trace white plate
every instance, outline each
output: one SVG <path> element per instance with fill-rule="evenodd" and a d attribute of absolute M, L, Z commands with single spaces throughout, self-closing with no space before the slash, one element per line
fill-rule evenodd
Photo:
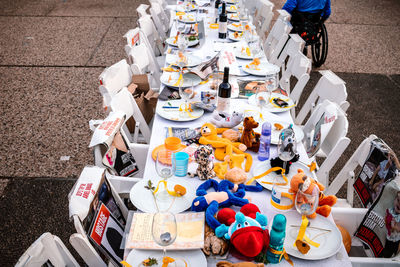
<path fill-rule="evenodd" d="M 176 43 L 174 43 L 175 39 L 175 37 L 171 37 L 167 39 L 166 38 L 166 43 L 171 46 L 177 47 L 179 45 Z M 197 45 L 199 43 L 199 39 L 195 39 L 197 40 L 189 41 L 188 42 L 188 47 L 191 47 Z"/>
<path fill-rule="evenodd" d="M 177 88 L 179 88 L 179 86 L 174 86 L 178 80 L 181 73 L 177 72 L 163 72 L 162 76 L 160 78 L 161 83 L 162 83 L 170 87 Z M 196 75 L 192 73 L 184 73 L 183 76 L 183 82 L 182 87 L 188 87 L 192 86 L 192 82 L 193 82 L 193 86 L 196 86 L 200 84 L 201 80 L 201 78 Z M 168 81 L 170 77 L 171 77 L 171 81 Z"/>
<path fill-rule="evenodd" d="M 238 9 L 237 11 L 237 6 L 235 5 L 230 5 L 230 6 L 226 8 L 226 11 L 229 13 L 237 13 Z"/>
<path fill-rule="evenodd" d="M 195 18 L 195 16 L 191 14 L 184 14 L 186 15 L 182 15 L 182 19 L 181 20 L 178 16 L 178 21 L 183 23 L 190 24 L 194 24 L 196 23 Z"/>
<path fill-rule="evenodd" d="M 233 41 L 237 42 L 242 40 L 243 38 L 244 37 L 240 35 L 236 38 L 234 35 L 234 32 L 230 31 L 228 33 L 228 38 Z"/>
<path fill-rule="evenodd" d="M 238 2 L 235 0 L 227 0 L 226 3 L 230 5 L 236 4 Z"/>
<path fill-rule="evenodd" d="M 288 175 L 286 175 L 287 179 L 288 179 L 288 183 L 285 187 L 289 188 L 291 179 L 297 172 L 298 169 L 303 169 L 305 175 L 309 176 L 315 179 L 315 176 L 313 171 L 312 174 L 309 170 L 309 167 L 299 162 L 294 162 L 290 168 Z M 283 182 L 284 182 L 283 177 L 279 174 L 274 173 L 276 172 L 272 172 L 267 175 L 263 177 L 256 180 L 258 183 L 268 190 L 272 190 L 273 185 L 271 184 L 267 184 L 261 182 L 274 182 L 274 178 L 278 178 Z M 254 167 L 252 169 L 252 177 L 259 175 L 260 175 L 265 172 L 271 168 L 270 161 L 270 160 L 260 162 L 256 162 Z"/>
<path fill-rule="evenodd" d="M 227 29 L 234 32 L 236 31 L 240 33 L 243 32 L 244 28 L 243 30 L 243 25 L 239 23 L 232 23 L 232 24 L 228 24 Z M 233 24 L 237 25 L 241 25 L 237 27 L 233 25 Z"/>
<path fill-rule="evenodd" d="M 184 211 L 191 207 L 192 202 L 196 195 L 196 188 L 190 183 L 184 179 L 180 178 L 172 177 L 173 178 L 167 179 L 167 183 L 169 190 L 173 190 L 173 188 L 176 184 L 180 184 L 186 188 L 186 194 L 181 197 L 177 197 L 169 196 L 167 202 L 161 203 L 157 199 L 157 204 L 161 210 L 165 210 L 170 207 L 169 211 L 173 213 L 179 213 Z M 138 209 L 144 212 L 151 213 L 156 213 L 157 210 L 154 198 L 152 192 L 143 187 L 148 184 L 148 179 L 142 179 L 133 186 L 130 192 L 130 199 L 134 206 Z M 151 180 L 156 188 L 159 180 L 155 180 Z M 163 185 L 160 185 L 160 188 L 163 188 Z"/>
<path fill-rule="evenodd" d="M 279 97 L 282 99 L 288 99 L 288 107 L 286 108 L 282 108 L 275 106 L 270 103 L 268 103 L 268 105 L 264 107 L 262 107 L 262 110 L 268 111 L 273 113 L 277 113 L 284 112 L 288 110 L 290 110 L 295 107 L 293 100 L 289 97 L 279 94 L 274 93 L 270 96 L 273 97 Z M 252 95 L 248 98 L 248 103 L 253 106 L 257 106 L 256 95 L 256 94 Z"/>
<path fill-rule="evenodd" d="M 199 118 L 204 114 L 204 110 L 199 108 L 196 108 L 192 107 L 193 111 L 189 117 L 187 113 L 185 115 L 184 111 L 179 111 L 179 109 L 166 109 L 162 107 L 169 104 L 166 103 L 169 102 L 172 106 L 177 107 L 181 106 L 181 104 L 183 109 L 184 107 L 184 100 L 171 100 L 169 101 L 163 102 L 157 105 L 156 112 L 158 115 L 168 120 L 177 121 L 191 121 L 195 120 Z"/>
<path fill-rule="evenodd" d="M 236 57 L 242 59 L 253 60 L 254 58 L 254 57 L 251 52 L 250 50 L 250 56 L 248 56 L 243 48 L 245 49 L 248 47 L 246 46 L 239 46 L 241 47 L 236 47 L 234 51 Z"/>
<path fill-rule="evenodd" d="M 232 14 L 228 14 L 228 20 L 233 21 L 239 22 L 240 20 L 237 13 L 230 13 Z"/>
<path fill-rule="evenodd" d="M 173 258 L 179 259 L 183 259 L 188 263 L 187 267 L 200 267 L 207 266 L 207 262 L 206 258 L 204 254 L 200 249 L 194 250 L 187 250 L 183 251 L 173 250 L 168 250 L 168 246 L 166 255 Z M 125 261 L 134 267 L 142 267 L 142 261 L 150 257 L 155 258 L 161 258 L 163 253 L 162 251 L 158 250 L 139 250 L 133 249 L 129 254 Z M 179 267 L 185 267 L 184 263 L 182 266 L 176 266 Z M 160 264 L 154 267 L 163 265 L 159 263 Z"/>
<path fill-rule="evenodd" d="M 271 144 L 277 145 L 279 141 L 279 135 L 282 130 L 277 130 L 274 126 L 275 123 L 279 123 L 280 124 L 285 128 L 289 127 L 290 123 L 279 121 L 274 121 L 269 123 L 271 123 Z M 296 125 L 292 125 L 292 127 L 294 131 L 297 143 L 300 143 L 304 137 L 304 133 L 300 127 Z"/>
<path fill-rule="evenodd" d="M 194 67 L 202 63 L 202 59 L 198 57 L 191 54 L 186 54 L 187 60 L 188 61 L 186 66 L 184 67 Z M 178 55 L 174 55 L 170 54 L 166 56 L 166 62 L 169 66 L 170 65 L 178 66 L 178 61 L 179 57 Z"/>
<path fill-rule="evenodd" d="M 249 68 L 245 65 L 249 65 L 250 68 L 250 63 L 247 64 L 242 66 L 243 71 L 252 75 L 259 76 L 264 76 L 277 73 L 280 71 L 279 67 L 273 64 L 263 61 L 262 62 L 261 60 L 260 65 L 257 66 L 257 69 Z"/>
<path fill-rule="evenodd" d="M 301 223 L 301 215 L 296 211 L 291 211 L 284 214 L 287 220 L 286 231 L 286 236 L 284 244 L 285 249 L 288 254 L 295 257 L 306 260 L 319 260 L 326 259 L 336 254 L 340 249 L 342 245 L 342 236 L 335 224 L 328 219 L 318 214 L 315 219 L 309 219 L 310 225 L 306 230 L 306 235 L 311 239 L 317 235 L 324 232 L 320 230 L 311 228 L 311 226 L 324 229 L 332 231 L 317 237 L 313 240 L 321 245 L 318 248 L 311 246 L 307 254 L 303 254 L 293 245 L 296 239 L 299 231 L 299 227 L 291 227 L 291 225 L 299 226 Z"/>

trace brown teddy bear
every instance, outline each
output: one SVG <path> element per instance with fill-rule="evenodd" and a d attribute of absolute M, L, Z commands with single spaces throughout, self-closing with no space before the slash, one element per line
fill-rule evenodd
<path fill-rule="evenodd" d="M 260 134 L 255 132 L 254 131 L 253 129 L 258 127 L 259 123 L 255 121 L 253 117 L 252 116 L 250 117 L 246 117 L 243 122 L 243 127 L 244 127 L 240 142 L 247 146 L 248 149 L 254 151 L 254 152 L 258 152 L 260 143 Z"/>
<path fill-rule="evenodd" d="M 228 250 L 229 246 L 227 241 L 222 238 L 218 238 L 215 234 L 213 230 L 209 227 L 207 223 L 205 225 L 205 231 L 204 246 L 202 250 L 203 252 L 206 256 L 215 255 L 223 256 Z"/>
<path fill-rule="evenodd" d="M 296 194 L 299 190 L 306 194 L 311 194 L 316 186 L 319 188 L 319 203 L 317 208 L 315 212 L 307 217 L 312 219 L 316 217 L 316 213 L 317 213 L 325 217 L 328 217 L 331 211 L 331 207 L 336 203 L 337 197 L 333 195 L 325 196 L 323 192 L 325 188 L 322 184 L 316 181 L 310 177 L 307 177 L 302 169 L 298 169 L 298 173 L 292 177 L 290 183 L 290 187 L 289 192 Z"/>

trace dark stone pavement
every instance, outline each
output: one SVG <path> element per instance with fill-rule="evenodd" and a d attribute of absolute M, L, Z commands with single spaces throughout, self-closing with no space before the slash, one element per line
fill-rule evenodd
<path fill-rule="evenodd" d="M 91 135 L 88 125 L 89 119 L 103 118 L 102 99 L 98 89 L 98 76 L 104 68 L 125 57 L 123 34 L 136 26 L 137 15 L 135 9 L 143 0 L 118 0 L 114 1 L 100 0 L 2 0 L 0 4 L 0 75 L 1 142 L 0 158 L 3 163 L 0 167 L 0 205 L 2 213 L 0 220 L 0 266 L 13 266 L 24 251 L 43 233 L 48 231 L 60 237 L 77 259 L 77 255 L 69 244 L 69 237 L 74 231 L 72 223 L 68 219 L 68 194 L 84 166 L 92 164 L 92 155 L 87 146 Z M 320 69 L 330 69 L 340 76 L 346 83 L 350 105 L 348 112 L 350 146 L 331 174 L 333 178 L 362 140 L 373 133 L 382 138 L 400 155 L 400 90 L 400 53 L 399 46 L 400 0 L 332 0 L 332 15 L 327 24 L 329 36 L 329 54 L 326 64 Z M 314 71 L 301 100 L 304 101 L 319 78 L 319 74 Z M 282 6 L 285 0 L 273 0 L 277 9 Z M 60 161 L 61 156 L 70 156 L 69 161 Z"/>

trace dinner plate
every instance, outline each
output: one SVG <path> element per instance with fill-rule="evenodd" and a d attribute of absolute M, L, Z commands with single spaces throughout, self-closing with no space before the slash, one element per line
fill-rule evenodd
<path fill-rule="evenodd" d="M 242 67 L 243 71 L 252 75 L 259 76 L 264 76 L 278 73 L 280 71 L 279 67 L 273 64 L 263 61 L 261 61 L 257 68 L 252 68 L 250 64 L 250 63 L 243 66 Z"/>
<path fill-rule="evenodd" d="M 207 266 L 207 262 L 206 258 L 204 254 L 200 249 L 194 250 L 186 250 L 182 251 L 176 250 L 167 250 L 166 256 L 177 259 L 178 263 L 176 267 L 185 267 L 183 260 L 187 263 L 187 267 L 200 267 Z M 132 267 L 142 267 L 142 261 L 150 257 L 155 258 L 162 258 L 163 252 L 159 250 L 139 250 L 133 249 L 129 254 L 126 260 Z M 153 267 L 162 266 L 162 263 L 158 263 L 158 265 Z"/>
<path fill-rule="evenodd" d="M 184 14 L 186 15 L 182 15 L 178 17 L 178 21 L 186 24 L 195 24 L 196 22 L 195 20 L 195 16 L 191 14 Z"/>
<path fill-rule="evenodd" d="M 162 76 L 160 78 L 161 83 L 162 83 L 170 87 L 177 88 L 180 86 L 175 84 L 178 82 L 180 76 L 180 72 L 163 72 Z M 201 81 L 200 77 L 192 73 L 185 73 L 184 72 L 183 77 L 182 87 L 187 88 L 185 87 L 195 86 L 199 85 Z"/>
<path fill-rule="evenodd" d="M 272 93 L 271 96 L 273 98 L 279 97 L 280 98 L 287 101 L 288 103 L 288 107 L 280 107 L 276 106 L 269 102 L 267 105 L 262 107 L 262 110 L 265 110 L 273 113 L 277 113 L 284 112 L 291 109 L 295 107 L 295 105 L 293 101 L 290 97 L 280 94 L 274 93 Z M 258 106 L 256 99 L 256 97 L 259 97 L 264 95 L 262 93 L 257 95 L 258 94 L 251 95 L 248 99 L 248 103 L 253 106 Z"/>
<path fill-rule="evenodd" d="M 282 130 L 277 130 L 274 124 L 277 123 L 281 124 L 284 128 L 288 128 L 289 127 L 291 123 L 279 121 L 274 121 L 269 123 L 271 123 L 271 144 L 277 145 L 279 141 L 279 137 L 280 133 Z M 300 143 L 304 137 L 304 133 L 302 129 L 298 126 L 296 125 L 292 125 L 292 127 L 294 131 L 297 143 Z"/>
<path fill-rule="evenodd" d="M 191 121 L 195 120 L 199 118 L 204 114 L 204 110 L 199 108 L 196 108 L 192 106 L 193 111 L 189 114 L 184 111 L 179 111 L 179 106 L 180 107 L 184 108 L 184 105 L 185 101 L 181 99 L 182 100 L 172 100 L 161 103 L 157 105 L 156 112 L 158 115 L 168 120 L 177 121 Z M 178 108 L 164 108 L 165 106 L 169 106 L 169 103 L 171 107 L 178 107 Z"/>
<path fill-rule="evenodd" d="M 226 3 L 230 5 L 233 5 L 237 3 L 237 0 L 227 0 Z"/>
<path fill-rule="evenodd" d="M 229 31 L 228 34 L 228 38 L 233 41 L 239 41 L 244 40 L 244 38 L 242 34 L 240 32 L 240 36 L 237 37 L 237 39 L 234 35 L 234 32 L 233 31 Z M 249 41 L 252 42 L 256 41 L 259 37 L 257 35 L 253 35 L 253 38 Z"/>
<path fill-rule="evenodd" d="M 187 59 L 187 63 L 185 67 L 193 67 L 198 65 L 202 63 L 202 59 L 192 54 L 185 54 L 185 55 Z M 177 55 L 168 54 L 166 57 L 166 63 L 170 65 L 178 66 L 178 64 L 179 56 Z"/>
<path fill-rule="evenodd" d="M 306 175 L 315 179 L 315 175 L 314 172 L 310 172 L 309 167 L 304 164 L 300 162 L 294 162 L 290 168 L 289 172 L 286 176 L 288 180 L 288 184 L 282 187 L 284 187 L 289 188 L 291 179 L 297 172 L 298 169 L 303 169 L 303 170 L 305 174 Z M 264 183 L 262 182 L 274 182 L 275 179 L 280 179 L 277 181 L 281 181 L 284 182 L 284 178 L 279 174 L 272 172 L 263 177 L 256 180 L 258 183 L 268 190 L 272 190 L 273 185 Z M 265 161 L 253 163 L 252 173 L 252 177 L 260 175 L 265 172 L 271 168 L 270 159 Z"/>
<path fill-rule="evenodd" d="M 178 46 L 177 42 L 175 42 L 175 37 L 171 37 L 167 39 L 166 38 L 166 43 L 169 45 L 176 47 Z M 188 41 L 188 47 L 191 47 L 197 45 L 199 43 L 199 39 L 195 39 L 197 40 Z"/>
<path fill-rule="evenodd" d="M 236 47 L 234 51 L 235 55 L 237 58 L 250 60 L 254 59 L 254 57 L 252 53 L 251 52 L 250 50 L 250 55 L 249 56 L 246 52 L 247 47 L 249 49 L 251 49 L 247 46 L 243 46 Z"/>
<path fill-rule="evenodd" d="M 310 245 L 310 249 L 307 254 L 302 254 L 294 245 L 296 239 L 299 231 L 299 227 L 292 227 L 295 226 L 300 226 L 301 222 L 301 215 L 296 211 L 290 211 L 284 214 L 287 220 L 286 229 L 286 235 L 284 243 L 285 250 L 289 255 L 306 260 L 319 260 L 326 259 L 336 254 L 340 249 L 342 245 L 342 236 L 339 230 L 331 220 L 318 214 L 315 219 L 309 219 L 310 224 L 306 231 L 307 236 L 314 241 L 320 244 L 319 248 Z M 319 229 L 331 230 L 330 232 L 326 232 Z"/>
<path fill-rule="evenodd" d="M 228 14 L 228 20 L 233 21 L 239 22 L 240 21 L 239 17 L 237 13 L 230 13 L 232 14 Z"/>
<path fill-rule="evenodd" d="M 237 13 L 238 9 L 237 11 L 237 6 L 235 5 L 230 5 L 230 6 L 226 8 L 226 11 L 229 13 Z"/>
<path fill-rule="evenodd" d="M 228 24 L 227 29 L 234 32 L 236 31 L 239 32 L 243 32 L 244 29 L 242 24 L 240 23 L 230 23 L 232 24 Z"/>
<path fill-rule="evenodd" d="M 186 180 L 181 178 L 173 177 L 168 179 L 167 180 L 167 185 L 169 190 L 173 191 L 174 186 L 177 184 L 184 186 L 186 189 L 186 194 L 181 197 L 175 197 L 168 195 L 167 201 L 161 202 L 157 199 L 157 204 L 160 210 L 166 210 L 169 208 L 170 213 L 179 213 L 184 211 L 191 207 L 192 202 L 196 195 L 196 189 L 193 184 Z M 155 199 L 152 192 L 146 189 L 145 187 L 148 183 L 148 179 L 142 179 L 133 186 L 130 192 L 130 199 L 132 203 L 135 207 L 143 212 L 152 213 L 157 213 L 157 207 L 155 203 Z M 157 187 L 159 179 L 152 180 L 154 186 Z M 160 185 L 160 190 L 164 188 L 162 183 Z"/>

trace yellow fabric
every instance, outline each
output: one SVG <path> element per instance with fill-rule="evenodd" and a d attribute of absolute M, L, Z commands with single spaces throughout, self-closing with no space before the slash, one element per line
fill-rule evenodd
<path fill-rule="evenodd" d="M 183 196 L 179 194 L 174 191 L 172 191 L 168 190 L 167 183 L 167 181 L 166 180 L 162 180 L 160 181 L 159 181 L 157 186 L 153 193 L 154 194 L 156 194 L 158 192 L 160 184 L 163 183 L 165 188 L 169 195 L 170 194 L 172 196 L 176 197 L 180 197 Z"/>
<path fill-rule="evenodd" d="M 282 210 L 287 210 L 291 209 L 294 205 L 294 195 L 292 194 L 287 193 L 282 191 L 281 196 L 284 197 L 288 198 L 292 200 L 292 204 L 288 205 L 282 205 L 278 204 L 271 199 L 271 205 L 276 208 Z"/>
<path fill-rule="evenodd" d="M 306 216 L 304 214 L 302 217 L 302 223 L 301 223 L 299 232 L 297 237 L 296 240 L 300 240 L 303 241 L 303 240 L 311 245 L 315 247 L 319 247 L 320 245 L 320 244 L 311 240 L 307 237 L 305 232 L 309 222 Z M 294 245 L 295 246 L 296 246 L 295 242 Z"/>
<path fill-rule="evenodd" d="M 123 266 L 128 267 L 132 267 L 132 265 L 131 265 L 125 261 L 122 261 L 120 262 Z"/>
<path fill-rule="evenodd" d="M 276 171 L 281 170 L 282 176 L 285 181 L 285 183 L 277 183 L 277 185 L 286 185 L 288 184 L 288 180 L 286 176 L 285 175 L 285 170 L 279 167 L 274 167 L 272 168 L 271 168 L 265 172 L 257 176 L 252 177 L 246 184 L 246 185 L 250 185 L 253 181 L 263 177 L 274 171 Z M 263 182 L 261 183 L 270 184 L 275 184 L 272 182 Z"/>
<path fill-rule="evenodd" d="M 183 76 L 181 72 L 180 75 L 176 83 L 171 86 L 174 86 L 176 87 L 182 84 L 183 82 Z"/>
<path fill-rule="evenodd" d="M 269 248 L 269 249 L 271 253 L 280 255 L 279 262 L 281 261 L 282 257 L 284 257 L 287 262 L 292 266 L 294 266 L 292 261 L 289 257 L 289 256 L 286 251 L 284 247 L 282 251 L 278 251 L 270 247 Z"/>

